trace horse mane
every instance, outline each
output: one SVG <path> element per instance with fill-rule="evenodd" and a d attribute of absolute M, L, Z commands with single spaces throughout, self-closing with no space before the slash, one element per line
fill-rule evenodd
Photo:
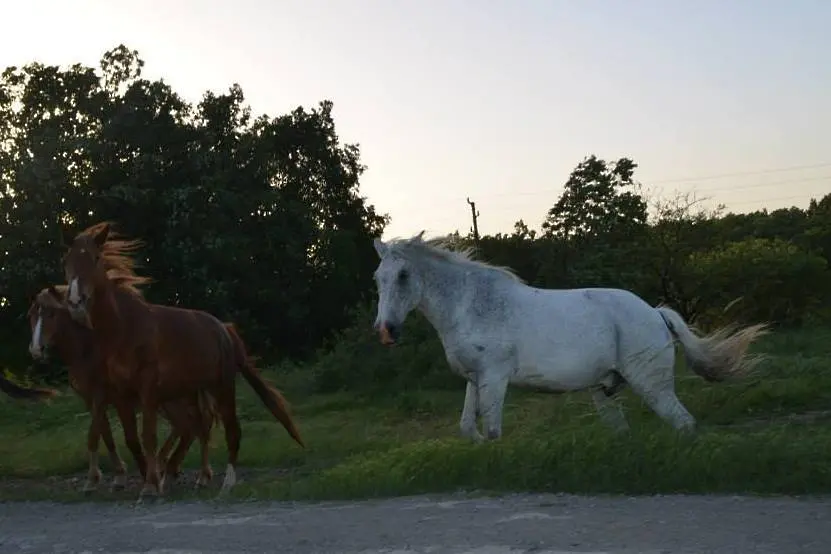
<path fill-rule="evenodd" d="M 143 297 L 143 291 L 138 288 L 139 286 L 151 283 L 153 281 L 152 278 L 137 275 L 133 273 L 120 273 L 117 271 L 112 269 L 107 271 L 107 277 L 117 288 L 131 293 L 139 297 Z"/>
<path fill-rule="evenodd" d="M 392 239 L 387 243 L 388 251 L 411 261 L 416 261 L 421 258 L 430 258 L 454 264 L 472 267 L 477 269 L 491 271 L 518 282 L 524 282 L 511 268 L 504 266 L 498 266 L 473 258 L 476 249 L 469 247 L 460 247 L 457 239 L 452 235 L 437 237 L 425 240 L 423 237 L 424 231 L 409 238 L 398 238 Z"/>
<path fill-rule="evenodd" d="M 62 309 L 66 309 L 66 307 L 60 304 L 58 300 L 51 295 L 47 286 L 38 292 L 35 297 L 33 303 L 39 306 L 46 307 L 58 307 Z M 68 288 L 66 285 L 54 285 L 54 287 L 65 299 L 66 292 Z"/>
<path fill-rule="evenodd" d="M 138 275 L 135 271 L 136 261 L 131 255 L 145 245 L 141 239 L 124 239 L 114 230 L 112 222 L 104 221 L 89 227 L 80 233 L 77 237 L 87 237 L 92 238 L 105 229 L 109 229 L 106 240 L 100 248 L 100 259 L 108 278 L 117 288 L 139 296 L 144 296 L 137 287 L 153 282 L 152 278 Z"/>

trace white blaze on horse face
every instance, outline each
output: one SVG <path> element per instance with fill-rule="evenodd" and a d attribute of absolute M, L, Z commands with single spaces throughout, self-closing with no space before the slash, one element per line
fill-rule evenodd
<path fill-rule="evenodd" d="M 68 299 L 71 304 L 78 305 L 81 299 L 80 294 L 79 285 L 79 281 L 78 277 L 74 277 L 69 284 Z"/>
<path fill-rule="evenodd" d="M 42 350 L 42 329 L 43 321 L 42 316 L 39 315 L 34 329 L 33 331 L 32 340 L 30 344 L 29 349 L 31 355 L 36 358 L 40 357 Z"/>

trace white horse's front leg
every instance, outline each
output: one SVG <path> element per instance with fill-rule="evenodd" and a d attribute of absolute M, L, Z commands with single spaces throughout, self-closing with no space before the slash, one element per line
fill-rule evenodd
<path fill-rule="evenodd" d="M 508 377 L 480 375 L 478 381 L 478 388 L 479 411 L 483 418 L 488 441 L 500 438 L 502 433 L 501 427 L 503 406 L 508 384 Z"/>
<path fill-rule="evenodd" d="M 474 384 L 468 381 L 466 387 L 465 398 L 464 405 L 460 421 L 460 430 L 463 437 L 472 439 L 476 442 L 482 442 L 484 438 L 477 428 L 477 417 L 478 413 L 477 406 L 477 391 Z"/>

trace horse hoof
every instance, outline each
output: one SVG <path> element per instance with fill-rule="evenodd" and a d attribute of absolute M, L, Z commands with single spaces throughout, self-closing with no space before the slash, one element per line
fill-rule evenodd
<path fill-rule="evenodd" d="M 136 506 L 147 505 L 155 505 L 161 503 L 161 497 L 157 495 L 140 495 L 137 499 L 135 503 Z"/>
<path fill-rule="evenodd" d="M 205 480 L 201 479 L 199 479 L 195 482 L 194 486 L 194 490 L 198 490 L 209 487 L 210 481 L 206 479 Z"/>
<path fill-rule="evenodd" d="M 226 468 L 225 476 L 219 494 L 220 497 L 225 496 L 237 482 L 235 468 L 229 464 Z"/>
<path fill-rule="evenodd" d="M 111 492 L 116 492 L 125 490 L 126 486 L 126 477 L 120 476 L 114 479 L 111 484 L 110 489 Z"/>
<path fill-rule="evenodd" d="M 139 495 L 139 501 L 146 500 L 153 500 L 159 497 L 160 493 L 158 488 L 152 485 L 145 484 L 142 488 Z"/>

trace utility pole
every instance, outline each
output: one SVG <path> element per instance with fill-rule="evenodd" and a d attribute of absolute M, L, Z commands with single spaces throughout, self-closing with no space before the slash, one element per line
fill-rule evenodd
<path fill-rule="evenodd" d="M 472 216 L 472 227 L 474 242 L 477 248 L 479 247 L 478 217 L 480 215 L 476 208 L 475 202 L 472 202 L 468 197 L 466 202 L 470 205 Z"/>

